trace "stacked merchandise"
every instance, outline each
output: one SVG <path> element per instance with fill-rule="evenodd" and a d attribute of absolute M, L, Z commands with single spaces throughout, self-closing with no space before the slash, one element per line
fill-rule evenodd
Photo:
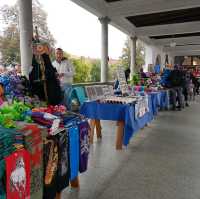
<path fill-rule="evenodd" d="M 20 99 L 29 94 L 29 83 L 26 77 L 20 76 L 17 75 L 16 72 L 12 71 L 11 72 L 7 72 L 3 74 L 0 75 L 0 85 L 1 83 L 4 87 L 6 97 L 7 95 L 10 98 L 16 98 Z"/>
<path fill-rule="evenodd" d="M 85 172 L 87 169 L 87 160 L 89 152 L 88 132 L 89 128 L 87 121 L 83 121 L 81 117 L 76 115 L 67 115 L 65 106 L 52 106 L 41 108 L 35 108 L 31 110 L 29 106 L 22 102 L 11 101 L 5 105 L 0 107 L 0 124 L 7 128 L 0 128 L 0 165 L 1 169 L 0 176 L 0 199 L 6 198 L 9 199 L 13 198 L 14 193 L 17 198 L 30 198 L 39 199 L 43 198 L 54 199 L 57 193 L 59 193 L 69 185 L 69 181 L 74 179 L 78 176 L 78 172 Z M 18 170 L 23 170 L 24 175 L 20 181 L 15 182 L 15 176 L 17 179 L 17 174 Z M 20 187 L 10 184 L 12 183 L 16 183 L 20 184 Z M 26 180 L 26 184 L 22 183 Z M 9 187 L 13 187 L 10 191 Z"/>
<path fill-rule="evenodd" d="M 108 97 L 104 99 L 98 101 L 101 103 L 105 103 L 118 104 L 129 104 L 131 105 L 136 103 L 137 99 L 135 96 L 135 98 L 133 97 L 120 97 L 115 96 L 111 97 Z"/>
<path fill-rule="evenodd" d="M 0 166 L 5 170 L 1 170 L 0 181 L 0 194 L 5 196 L 5 192 L 7 195 L 7 199 L 12 199 L 13 193 L 17 193 L 17 189 L 13 191 L 8 190 L 8 186 L 3 179 L 6 171 L 6 178 L 12 175 L 12 172 L 16 169 L 18 164 L 23 164 L 23 169 L 27 169 L 27 173 L 29 173 L 29 182 L 26 186 L 26 191 L 20 192 L 18 194 L 25 194 L 35 199 L 54 199 L 57 193 L 59 193 L 69 185 L 69 181 L 74 179 L 78 176 L 78 172 L 85 172 L 87 168 L 89 149 L 88 134 L 89 126 L 87 121 L 76 115 L 63 113 L 64 114 L 59 113 L 63 124 L 64 128 L 59 128 L 58 132 L 52 135 L 48 132 L 46 126 L 42 127 L 35 124 L 28 124 L 24 122 L 17 122 L 18 130 L 14 129 L 8 129 L 0 128 L 0 141 L 1 157 Z M 11 157 L 13 158 L 13 153 L 16 156 L 23 157 L 23 161 L 19 158 L 12 162 Z M 26 150 L 22 150 L 24 146 Z M 4 157 L 6 161 L 4 163 Z M 8 165 L 14 165 L 11 167 Z M 6 164 L 6 169 L 4 168 Z"/>
<path fill-rule="evenodd" d="M 31 108 L 40 106 L 45 103 L 43 102 L 41 102 L 37 96 L 32 96 L 30 92 L 29 93 L 30 89 L 29 82 L 26 78 L 27 77 L 19 76 L 14 72 L 6 72 L 8 73 L 1 74 L 0 77 L 0 84 L 2 87 L 0 88 L 4 90 L 1 92 L 0 93 L 0 97 L 2 100 L 2 95 L 5 95 L 4 100 L 6 99 L 5 105 L 7 103 L 11 104 L 14 100 L 17 101 L 22 102 Z M 0 103 L 0 106 L 3 106 L 2 103 Z"/>

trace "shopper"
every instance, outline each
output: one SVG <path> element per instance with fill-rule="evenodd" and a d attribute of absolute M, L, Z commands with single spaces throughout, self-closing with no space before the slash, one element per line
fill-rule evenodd
<path fill-rule="evenodd" d="M 140 77 L 143 78 L 147 78 L 146 74 L 143 69 L 142 67 L 140 70 Z"/>
<path fill-rule="evenodd" d="M 71 93 L 72 89 L 73 77 L 74 76 L 75 72 L 74 68 L 72 64 L 68 59 L 64 57 L 63 52 L 64 51 L 60 48 L 57 48 L 55 53 L 56 59 L 53 63 L 53 65 L 56 69 L 58 73 L 58 77 L 60 81 L 62 90 L 63 98 L 63 104 L 65 104 L 69 110 L 70 108 L 71 110 Z"/>
<path fill-rule="evenodd" d="M 56 69 L 58 73 L 59 78 L 62 86 L 66 84 L 72 84 L 73 82 L 73 77 L 75 72 L 74 68 L 72 64 L 68 59 L 64 57 L 63 52 L 64 51 L 60 48 L 57 48 L 55 53 L 56 59 L 53 63 L 53 65 Z"/>
<path fill-rule="evenodd" d="M 180 71 L 178 66 L 176 66 L 178 65 L 174 66 L 174 70 L 172 70 L 169 76 L 169 79 L 171 87 L 171 94 L 172 100 L 173 110 L 176 110 L 176 103 L 178 100 L 178 110 L 182 110 L 180 109 L 184 106 L 183 102 L 182 93 L 183 88 L 182 90 L 182 85 L 183 73 Z"/>

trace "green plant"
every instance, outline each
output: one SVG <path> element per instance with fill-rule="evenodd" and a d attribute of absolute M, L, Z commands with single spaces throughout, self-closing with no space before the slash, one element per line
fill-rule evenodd
<path fill-rule="evenodd" d="M 133 74 L 132 78 L 131 79 L 131 84 L 134 85 L 138 85 L 140 83 L 140 79 L 138 74 Z"/>

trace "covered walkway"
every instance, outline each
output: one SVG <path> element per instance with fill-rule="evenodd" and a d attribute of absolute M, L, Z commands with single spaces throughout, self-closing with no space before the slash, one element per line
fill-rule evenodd
<path fill-rule="evenodd" d="M 103 122 L 103 137 L 102 141 L 98 141 L 91 147 L 89 169 L 87 173 L 80 177 L 81 181 L 80 191 L 67 189 L 63 193 L 62 199 L 151 199 L 200 199 L 200 160 L 199 156 L 200 152 L 200 124 L 199 120 L 200 116 L 200 99 L 198 99 L 188 108 L 180 112 L 174 112 L 170 111 L 164 112 L 160 112 L 158 117 L 147 127 L 140 131 L 131 142 L 127 149 L 120 151 L 115 151 L 115 123 L 107 122 Z"/>

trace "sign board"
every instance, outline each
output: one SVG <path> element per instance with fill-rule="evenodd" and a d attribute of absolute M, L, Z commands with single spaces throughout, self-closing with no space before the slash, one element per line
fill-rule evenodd
<path fill-rule="evenodd" d="M 128 85 L 126 81 L 125 73 L 122 67 L 119 66 L 117 70 L 117 76 L 119 83 L 120 89 L 123 95 L 124 94 L 128 94 L 129 90 L 128 89 Z"/>

